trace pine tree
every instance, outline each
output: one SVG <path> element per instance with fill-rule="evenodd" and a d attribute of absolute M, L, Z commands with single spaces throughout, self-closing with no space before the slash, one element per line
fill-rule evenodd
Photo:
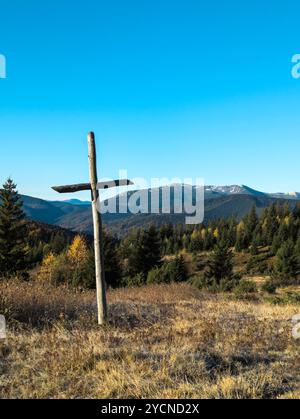
<path fill-rule="evenodd" d="M 295 250 L 296 254 L 300 261 L 300 236 L 299 236 L 297 241 L 296 243 Z"/>
<path fill-rule="evenodd" d="M 271 249 L 272 254 L 275 255 L 276 255 L 278 251 L 282 245 L 283 241 L 284 242 L 278 233 L 274 236 L 274 237 Z"/>
<path fill-rule="evenodd" d="M 128 258 L 128 270 L 130 275 L 136 275 L 141 273 L 146 277 L 149 271 L 160 264 L 161 260 L 161 243 L 160 238 L 155 226 L 151 226 L 148 230 L 140 230 L 137 234 L 135 239 L 132 243 L 131 251 Z"/>
<path fill-rule="evenodd" d="M 4 276 L 9 275 L 10 276 L 24 270 L 26 266 L 25 257 L 26 257 L 25 228 L 24 220 L 25 216 L 22 207 L 22 203 L 12 179 L 9 178 L 3 186 L 3 188 L 0 192 L 0 275 Z"/>
<path fill-rule="evenodd" d="M 195 229 L 191 235 L 190 250 L 192 253 L 196 253 L 203 250 L 203 241 L 201 237 L 201 233 Z"/>
<path fill-rule="evenodd" d="M 177 256 L 173 262 L 173 266 L 172 264 L 173 269 L 172 274 L 173 272 L 173 276 L 172 280 L 175 282 L 181 282 L 186 281 L 187 277 L 187 271 L 186 269 L 184 257 L 181 255 L 182 256 Z"/>
<path fill-rule="evenodd" d="M 249 214 L 245 217 L 244 221 L 245 235 L 244 239 L 245 243 L 244 244 L 246 248 L 249 247 L 253 239 L 255 230 L 258 225 L 259 221 L 256 211 L 256 208 L 254 204 Z"/>
<path fill-rule="evenodd" d="M 250 252 L 252 256 L 258 255 L 259 253 L 259 248 L 258 250 L 259 244 L 259 243 L 256 237 L 254 237 L 251 243 Z"/>
<path fill-rule="evenodd" d="M 300 273 L 300 261 L 295 249 L 294 242 L 290 239 L 286 241 L 278 251 L 276 255 L 276 259 L 274 267 L 274 274 L 275 278 L 281 280 L 283 284 L 296 280 Z"/>
<path fill-rule="evenodd" d="M 236 252 L 241 252 L 247 248 L 246 239 L 245 226 L 245 222 L 242 220 L 237 226 L 237 230 L 235 248 Z"/>
<path fill-rule="evenodd" d="M 263 233 L 265 245 L 272 245 L 273 240 L 279 226 L 277 215 L 276 206 L 276 204 L 273 204 L 265 210 L 263 226 Z"/>
<path fill-rule="evenodd" d="M 222 280 L 231 280 L 233 276 L 233 255 L 231 251 L 227 245 L 223 242 L 219 242 L 215 247 L 210 258 L 208 262 L 208 269 L 205 274 L 205 277 L 209 280 L 219 285 Z"/>
<path fill-rule="evenodd" d="M 122 277 L 122 269 L 120 264 L 119 243 L 118 239 L 108 233 L 109 232 L 104 231 L 104 258 L 105 274 L 105 278 L 107 285 L 113 288 L 120 286 Z"/>
<path fill-rule="evenodd" d="M 296 219 L 300 219 L 300 203 L 298 202 L 293 211 L 293 214 Z"/>

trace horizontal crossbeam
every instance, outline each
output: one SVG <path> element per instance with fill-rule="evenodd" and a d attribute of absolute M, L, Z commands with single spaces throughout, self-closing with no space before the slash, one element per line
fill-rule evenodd
<path fill-rule="evenodd" d="M 90 183 L 86 183 L 82 184 L 78 184 L 61 186 L 56 186 L 52 187 L 53 190 L 59 193 L 73 193 L 81 191 L 91 190 L 91 186 Z M 132 184 L 134 183 L 127 179 L 120 179 L 122 180 L 117 180 L 104 182 L 100 182 L 96 185 L 98 190 L 103 189 L 108 189 L 110 188 L 123 186 L 134 185 Z"/>

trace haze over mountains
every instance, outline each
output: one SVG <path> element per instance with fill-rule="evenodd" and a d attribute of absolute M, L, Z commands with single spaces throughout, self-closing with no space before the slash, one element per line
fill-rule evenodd
<path fill-rule="evenodd" d="M 287 201 L 293 206 L 300 200 L 300 193 L 281 193 L 271 194 L 258 191 L 244 185 L 231 185 L 227 186 L 205 186 L 205 221 L 221 218 L 228 218 L 234 216 L 239 219 L 246 215 L 254 204 L 259 214 L 263 209 L 272 203 L 278 201 L 282 202 Z M 59 226 L 74 231 L 82 232 L 90 234 L 93 230 L 92 222 L 91 207 L 89 201 L 82 201 L 75 199 L 71 199 L 64 201 L 49 201 L 27 196 L 22 196 L 25 212 L 28 218 L 45 223 Z M 171 214 L 104 214 L 103 219 L 105 226 L 118 235 L 124 235 L 131 228 L 149 225 L 152 223 L 159 225 L 169 222 L 174 223 L 184 223 L 185 219 L 185 214 L 175 214 L 171 210 Z M 176 198 L 171 188 L 171 209 L 176 205 Z M 159 205 L 160 209 L 162 205 L 161 199 L 162 193 L 165 187 L 160 187 L 158 191 L 160 195 Z M 144 191 L 148 196 L 150 203 L 153 190 Z M 119 208 L 120 196 L 116 196 L 117 207 Z M 128 192 L 128 198 L 135 192 Z M 196 192 L 195 186 L 193 191 Z"/>

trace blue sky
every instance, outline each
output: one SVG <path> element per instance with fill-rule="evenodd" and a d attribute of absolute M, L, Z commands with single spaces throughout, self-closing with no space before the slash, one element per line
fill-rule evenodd
<path fill-rule="evenodd" d="M 50 190 L 51 185 L 88 181 L 86 133 L 95 130 L 98 149 L 99 170 L 102 176 L 115 177 L 120 169 L 127 169 L 130 177 L 204 177 L 206 184 L 246 184 L 254 188 L 270 192 L 299 190 L 300 118 L 300 80 L 291 78 L 292 56 L 300 52 L 299 14 L 300 2 L 295 0 L 210 1 L 192 0 L 108 0 L 51 0 L 14 0 L 10 1 L 0 0 L 0 52 L 7 58 L 7 79 L 0 79 L 0 182 L 10 175 L 16 180 L 22 193 L 49 199 L 66 199 L 70 196 L 59 196 Z M 88 198 L 88 194 L 83 193 L 73 197 Z"/>

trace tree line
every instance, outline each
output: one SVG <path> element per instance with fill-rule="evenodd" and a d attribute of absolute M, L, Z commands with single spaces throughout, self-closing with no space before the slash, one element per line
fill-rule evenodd
<path fill-rule="evenodd" d="M 290 283 L 298 280 L 300 273 L 300 202 L 292 206 L 289 202 L 277 201 L 264 210 L 259 218 L 255 206 L 241 221 L 234 218 L 214 220 L 197 226 L 190 226 L 166 224 L 159 228 L 153 226 L 133 230 L 122 240 L 104 232 L 105 269 L 108 286 L 115 287 L 160 282 L 185 281 L 188 276 L 184 254 L 200 255 L 200 266 L 202 254 L 209 254 L 203 275 L 196 280 L 199 286 L 227 289 L 237 285 L 240 279 L 234 272 L 233 257 L 235 253 L 247 253 L 251 255 L 246 266 L 248 273 L 270 274 L 273 282 L 279 284 Z M 13 181 L 9 178 L 0 192 L 0 276 L 5 277 L 16 275 L 28 278 L 27 272 L 39 264 L 39 278 L 56 284 L 67 283 L 73 286 L 94 287 L 94 256 L 89 239 L 83 236 L 66 237 L 61 233 L 52 233 L 43 241 L 37 241 L 30 233 L 22 208 L 22 203 Z"/>

